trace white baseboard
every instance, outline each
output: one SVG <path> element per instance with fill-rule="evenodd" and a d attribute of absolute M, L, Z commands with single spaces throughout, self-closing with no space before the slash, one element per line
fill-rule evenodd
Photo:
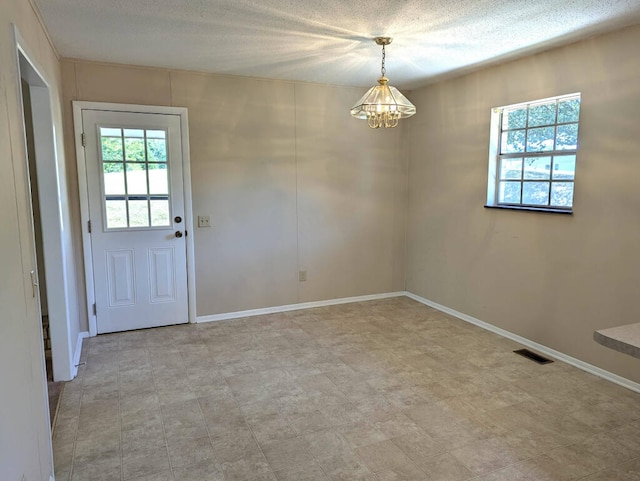
<path fill-rule="evenodd" d="M 390 298 L 404 296 L 408 293 L 404 291 L 395 292 L 360 296 L 327 300 L 301 303 L 248 310 L 203 316 L 199 316 L 195 319 L 197 323 L 212 322 L 226 320 L 283 312 L 320 307 L 350 303 Z"/>
<path fill-rule="evenodd" d="M 73 364 L 72 366 L 73 378 L 75 378 L 77 374 L 78 368 L 80 361 L 81 354 L 83 341 L 84 339 L 90 337 L 89 332 L 83 331 L 78 333 L 77 341 L 76 344 L 73 356 Z"/>
<path fill-rule="evenodd" d="M 410 292 L 405 292 L 405 295 L 421 303 L 494 333 L 509 339 L 578 368 L 636 392 L 640 392 L 640 384 L 563 353 L 533 341 L 491 324 L 414 294 Z"/>

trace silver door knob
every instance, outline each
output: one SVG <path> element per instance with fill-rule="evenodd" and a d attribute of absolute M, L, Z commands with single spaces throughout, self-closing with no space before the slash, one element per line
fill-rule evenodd
<path fill-rule="evenodd" d="M 177 238 L 181 238 L 183 237 L 183 233 L 180 231 L 176 231 L 175 233 L 175 237 Z"/>

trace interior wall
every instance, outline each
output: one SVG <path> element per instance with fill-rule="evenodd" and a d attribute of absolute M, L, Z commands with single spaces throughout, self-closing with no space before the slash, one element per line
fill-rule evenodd
<path fill-rule="evenodd" d="M 73 60 L 62 60 L 66 131 L 72 133 L 71 100 L 77 100 L 187 107 L 189 113 L 193 214 L 211 216 L 211 228 L 195 228 L 197 315 L 202 316 L 305 302 L 404 290 L 404 248 L 407 158 L 403 154 L 402 129 L 370 130 L 365 123 L 350 118 L 349 107 L 363 94 L 362 89 L 104 64 Z M 67 137 L 68 156 L 73 154 L 73 137 Z M 307 281 L 298 282 L 299 270 L 307 271 Z"/>
<path fill-rule="evenodd" d="M 639 190 L 640 114 L 640 26 L 635 26 L 418 89 L 411 96 L 420 114 L 409 121 L 410 156 L 407 267 L 407 289 L 411 292 L 487 322 L 637 382 L 640 378 L 639 361 L 601 346 L 591 339 L 594 330 L 637 322 L 640 318 L 638 298 L 640 254 Z M 483 208 L 486 201 L 490 108 L 575 92 L 582 92 L 573 216 Z"/>
<path fill-rule="evenodd" d="M 0 264 L 2 268 L 0 279 L 0 380 L 2 387 L 2 400 L 0 404 L 0 470 L 3 480 L 18 481 L 24 476 L 29 480 L 48 480 L 52 470 L 51 447 L 44 375 L 44 354 L 42 348 L 41 323 L 37 299 L 33 297 L 29 272 L 36 269 L 33 230 L 31 221 L 27 164 L 22 122 L 22 114 L 16 53 L 14 43 L 13 25 L 17 26 L 30 53 L 50 82 L 57 132 L 61 133 L 60 97 L 59 92 L 60 76 L 58 59 L 30 2 L 19 0 L 0 0 L 0 149 L 0 163 L 3 174 L 0 178 L 0 222 L 5 227 L 0 232 Z M 62 146 L 62 138 L 58 137 L 58 145 Z"/>

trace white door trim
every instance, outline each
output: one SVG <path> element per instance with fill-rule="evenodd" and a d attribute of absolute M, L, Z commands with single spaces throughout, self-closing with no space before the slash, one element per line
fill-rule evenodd
<path fill-rule="evenodd" d="M 35 233 L 32 198 L 29 194 L 31 179 L 29 171 L 29 157 L 26 142 L 26 130 L 24 122 L 24 110 L 21 81 L 23 76 L 28 84 L 38 86 L 40 90 L 32 107 L 32 117 L 35 110 L 38 115 L 38 126 L 34 125 L 34 140 L 38 145 L 40 155 L 45 155 L 49 162 L 44 168 L 36 162 L 37 176 L 57 175 L 59 165 L 54 136 L 53 110 L 50 85 L 31 54 L 31 50 L 16 25 L 12 24 L 13 31 L 12 42 L 15 63 L 16 91 L 21 122 L 19 132 L 24 144 L 17 156 L 11 148 L 14 181 L 16 196 L 21 194 L 20 184 L 26 187 L 25 196 L 21 202 L 16 198 L 17 231 L 29 233 L 23 240 L 31 244 L 28 249 L 24 245 L 20 247 L 23 268 L 29 265 L 37 273 Z M 24 348 L 29 350 L 29 358 L 31 362 L 30 375 L 21 381 L 30 386 L 29 391 L 31 407 L 33 434 L 36 442 L 35 451 L 38 455 L 31 464 L 36 461 L 41 478 L 53 476 L 53 457 L 49 411 L 40 300 L 32 279 L 22 279 L 23 283 L 29 282 L 34 290 L 32 299 L 28 297 L 29 288 L 25 285 L 25 304 L 27 344 Z M 53 338 L 54 331 L 58 342 L 52 345 L 56 380 L 71 380 L 76 374 L 70 358 L 71 350 L 67 341 L 66 350 L 64 341 L 69 339 L 69 320 L 67 307 L 67 284 L 61 284 L 62 302 L 54 302 L 53 307 L 57 322 L 49 326 Z M 60 202 L 50 202 L 41 212 L 42 217 L 51 215 L 51 223 L 46 226 L 48 237 L 43 234 L 43 250 L 47 250 L 48 260 L 45 254 L 45 270 L 52 270 L 57 282 L 61 280 L 60 264 L 72 253 L 63 248 Z M 39 186 L 39 192 L 53 188 L 57 195 L 55 199 L 61 199 L 56 177 L 45 178 Z M 23 201 L 27 211 L 20 208 Z M 17 169 L 18 162 L 22 163 L 22 168 Z"/>
<path fill-rule="evenodd" d="M 62 202 L 66 197 L 66 181 L 60 179 L 61 167 L 56 148 L 50 84 L 32 55 L 28 45 L 14 24 L 14 43 L 18 76 L 25 75 L 27 83 L 32 87 L 32 109 L 36 150 L 35 166 L 39 180 L 38 185 L 43 236 L 43 253 L 46 275 L 38 280 L 46 283 L 47 292 L 51 298 L 48 309 L 50 325 L 53 376 L 56 381 L 70 381 L 76 376 L 77 368 L 73 362 L 73 345 L 70 323 L 78 320 L 71 318 L 72 287 L 68 279 L 67 266 L 74 254 L 66 246 L 63 225 Z M 21 116 L 23 111 L 20 77 L 18 82 Z M 25 164 L 26 179 L 29 179 L 28 158 Z M 25 126 L 21 125 L 23 139 L 26 139 Z M 54 198 L 58 202 L 50 202 Z"/>
<path fill-rule="evenodd" d="M 90 336 L 97 336 L 97 320 L 93 310 L 95 295 L 92 260 L 91 239 L 88 231 L 89 211 L 89 201 L 86 171 L 86 161 L 84 148 L 81 141 L 83 132 L 82 115 L 82 110 L 117 111 L 122 112 L 176 115 L 180 117 L 183 169 L 184 214 L 185 228 L 187 232 L 186 241 L 187 267 L 188 317 L 190 323 L 196 322 L 194 236 L 192 208 L 188 124 L 188 115 L 187 108 L 179 107 L 154 106 L 78 101 L 73 101 L 73 110 L 74 128 L 78 174 L 81 219 L 87 305 L 87 315 L 89 322 L 89 330 Z"/>

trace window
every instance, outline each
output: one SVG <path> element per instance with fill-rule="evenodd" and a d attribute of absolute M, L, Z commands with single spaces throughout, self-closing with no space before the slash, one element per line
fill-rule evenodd
<path fill-rule="evenodd" d="M 119 229 L 169 226 L 169 198 L 166 130 L 132 129 L 113 127 L 100 127 L 100 153 L 103 175 L 102 180 L 106 225 L 106 229 Z"/>
<path fill-rule="evenodd" d="M 533 210 L 572 212 L 578 138 L 578 126 L 580 107 L 580 93 L 494 109 L 492 115 L 487 206 L 522 208 Z"/>

